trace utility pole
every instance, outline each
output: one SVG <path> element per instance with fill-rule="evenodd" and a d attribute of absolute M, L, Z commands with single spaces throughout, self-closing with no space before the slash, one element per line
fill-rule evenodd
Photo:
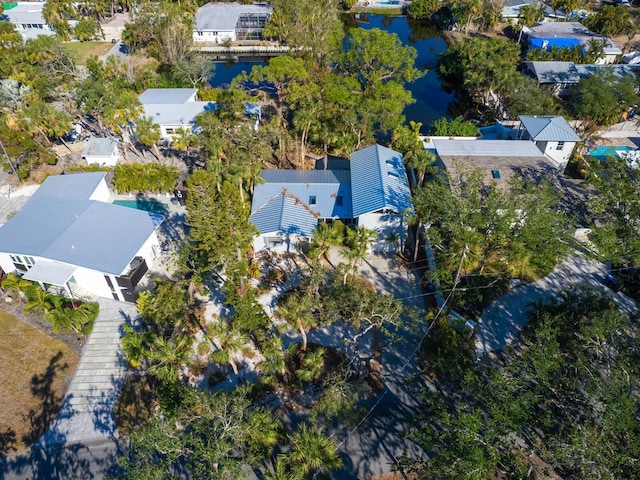
<path fill-rule="evenodd" d="M 12 171 L 16 176 L 18 183 L 21 183 L 20 177 L 18 175 L 12 162 L 11 161 L 1 140 L 0 141 L 0 147 L 1 147 L 5 157 L 10 166 Z"/>

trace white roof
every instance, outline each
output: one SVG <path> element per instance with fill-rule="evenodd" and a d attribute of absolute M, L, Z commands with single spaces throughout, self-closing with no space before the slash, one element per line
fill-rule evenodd
<path fill-rule="evenodd" d="M 17 24 L 47 24 L 42 15 L 42 11 L 44 6 L 44 2 L 28 2 L 26 3 L 20 3 L 15 7 L 9 9 L 5 8 L 4 12 L 0 18 L 5 19 L 5 18 L 12 23 Z"/>
<path fill-rule="evenodd" d="M 535 144 L 528 140 L 461 140 L 439 139 L 432 139 L 437 152 L 439 156 L 454 157 L 471 157 L 475 156 L 482 157 L 539 157 L 543 156 L 541 152 Z"/>
<path fill-rule="evenodd" d="M 49 176 L 33 196 L 19 212 L 0 228 L 0 252 L 29 255 L 112 274 L 119 275 L 126 270 L 130 262 L 164 219 L 162 215 L 101 202 L 88 200 L 98 175 L 101 181 L 105 172 Z"/>
<path fill-rule="evenodd" d="M 189 102 L 181 104 L 143 104 L 144 116 L 153 118 L 154 123 L 161 125 L 189 125 L 195 123 L 195 117 L 199 114 L 205 111 L 215 111 L 216 106 L 215 102 Z"/>
<path fill-rule="evenodd" d="M 64 286 L 72 275 L 73 275 L 77 267 L 69 264 L 40 260 L 23 275 L 23 279 L 34 281 L 41 282 L 58 286 Z"/>
<path fill-rule="evenodd" d="M 196 14 L 194 24 L 194 29 L 198 31 L 234 31 L 241 15 L 266 15 L 270 16 L 273 10 L 272 7 L 266 4 L 259 4 L 245 5 L 237 3 L 210 3 L 199 8 Z"/>
<path fill-rule="evenodd" d="M 109 157 L 113 155 L 114 151 L 117 147 L 117 141 L 112 139 L 91 137 L 88 141 L 82 152 L 82 157 L 91 157 L 95 156 L 102 157 Z"/>
<path fill-rule="evenodd" d="M 194 97 L 198 90 L 194 88 L 151 88 L 142 93 L 139 97 L 139 101 L 143 104 L 182 104 L 187 102 Z"/>

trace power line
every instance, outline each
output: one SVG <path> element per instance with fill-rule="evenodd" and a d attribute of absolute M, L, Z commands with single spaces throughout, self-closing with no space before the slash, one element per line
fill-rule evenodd
<path fill-rule="evenodd" d="M 465 245 L 456 275 L 456 279 L 447 297 L 422 336 L 417 344 L 400 369 L 400 372 L 403 372 L 417 353 L 425 339 L 435 324 L 435 323 L 444 310 L 448 302 L 451 298 L 458 282 L 462 265 L 466 252 L 466 245 Z M 374 405 L 372 406 L 358 423 L 337 446 L 337 450 L 341 448 L 373 412 L 390 390 L 386 388 L 382 395 L 378 399 Z"/>

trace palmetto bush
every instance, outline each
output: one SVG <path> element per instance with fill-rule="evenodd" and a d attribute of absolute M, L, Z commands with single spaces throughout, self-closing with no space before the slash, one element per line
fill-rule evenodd
<path fill-rule="evenodd" d="M 178 169 L 176 167 L 154 164 L 120 164 L 115 167 L 113 182 L 114 187 L 119 193 L 140 192 L 168 192 L 173 190 L 179 175 Z"/>

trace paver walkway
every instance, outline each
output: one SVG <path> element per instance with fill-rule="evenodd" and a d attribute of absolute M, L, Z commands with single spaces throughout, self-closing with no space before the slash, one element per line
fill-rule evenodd
<path fill-rule="evenodd" d="M 575 254 L 562 262 L 547 276 L 533 283 L 516 288 L 497 299 L 481 315 L 477 332 L 477 339 L 476 348 L 478 352 L 490 352 L 502 349 L 516 338 L 519 332 L 528 322 L 527 312 L 531 304 L 539 299 L 547 302 L 562 291 L 579 284 L 586 284 L 608 296 L 628 314 L 640 314 L 640 308 L 636 302 L 622 293 L 616 293 L 604 286 L 603 281 L 606 271 L 605 265 L 600 262 L 586 259 L 583 255 Z"/>
<path fill-rule="evenodd" d="M 99 299 L 100 310 L 92 331 L 84 347 L 81 359 L 57 418 L 37 444 L 40 447 L 51 447 L 65 444 L 90 441 L 115 437 L 114 407 L 125 375 L 126 364 L 121 353 L 120 341 L 122 334 L 122 326 L 134 322 L 138 316 L 136 305 L 107 299 Z"/>

